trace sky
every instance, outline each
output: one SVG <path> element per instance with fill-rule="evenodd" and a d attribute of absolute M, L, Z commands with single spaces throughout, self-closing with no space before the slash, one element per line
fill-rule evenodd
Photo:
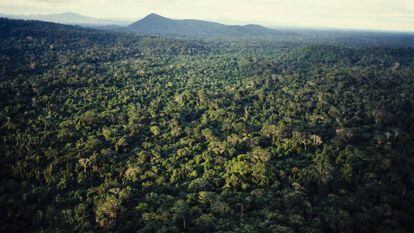
<path fill-rule="evenodd" d="M 103 18 L 118 18 L 139 19 L 150 13 L 155 13 L 172 18 L 184 18 L 199 19 L 246 24 L 251 23 L 256 23 L 268 26 L 320 27 L 327 28 L 362 29 L 371 29 L 393 31 L 407 31 L 414 32 L 414 0 L 0 0 L 0 13 L 9 14 L 42 14 L 72 12 L 88 16 Z"/>

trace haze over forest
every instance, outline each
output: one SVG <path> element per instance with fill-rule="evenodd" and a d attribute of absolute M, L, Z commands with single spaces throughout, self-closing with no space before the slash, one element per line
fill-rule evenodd
<path fill-rule="evenodd" d="M 413 31 L 414 17 L 414 2 L 410 0 L 366 0 L 362 1 L 354 0 L 345 1 L 317 0 L 310 2 L 306 0 L 236 0 L 200 0 L 194 1 L 172 0 L 86 0 L 2 0 L 0 4 L 0 13 L 17 15 L 54 14 L 66 12 L 72 12 L 90 17 L 106 19 L 117 19 L 123 21 L 135 21 L 151 13 L 156 13 L 170 18 L 183 19 L 198 19 L 219 22 L 229 24 L 259 24 L 267 26 L 334 28 L 361 29 L 401 31 Z"/>

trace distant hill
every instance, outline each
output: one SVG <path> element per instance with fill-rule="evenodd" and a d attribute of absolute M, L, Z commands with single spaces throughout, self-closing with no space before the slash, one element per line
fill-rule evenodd
<path fill-rule="evenodd" d="M 125 30 L 142 34 L 155 35 L 189 36 L 225 37 L 235 37 L 239 38 L 258 37 L 271 37 L 285 35 L 296 35 L 293 33 L 280 31 L 268 28 L 258 25 L 247 25 L 243 26 L 237 25 L 226 25 L 218 23 L 206 21 L 189 19 L 177 20 L 164 17 L 153 13 L 138 21 L 126 27 Z"/>
<path fill-rule="evenodd" d="M 89 17 L 74 13 L 70 12 L 57 14 L 37 15 L 16 15 L 0 14 L 0 18 L 1 17 L 12 19 L 36 20 L 51 22 L 65 24 L 73 24 L 91 26 L 99 26 L 110 25 L 125 26 L 129 25 L 131 22 L 127 20 L 119 19 L 104 19 Z"/>

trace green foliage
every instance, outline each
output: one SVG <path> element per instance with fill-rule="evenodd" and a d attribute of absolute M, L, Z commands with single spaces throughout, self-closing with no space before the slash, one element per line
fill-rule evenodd
<path fill-rule="evenodd" d="M 414 208 L 414 114 L 414 50 L 409 48 L 369 47 L 350 47 L 274 41 L 212 41 L 182 40 L 114 33 L 48 23 L 0 19 L 0 232 L 413 232 Z"/>

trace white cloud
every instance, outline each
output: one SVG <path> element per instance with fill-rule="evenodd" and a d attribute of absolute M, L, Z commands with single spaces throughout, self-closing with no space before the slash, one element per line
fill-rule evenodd
<path fill-rule="evenodd" d="M 188 18 L 209 19 L 228 18 L 244 22 L 259 23 L 286 26 L 305 26 L 351 28 L 360 28 L 414 31 L 414 0 L 409 0 L 0 0 L 0 13 L 23 13 L 27 14 L 36 13 L 55 13 L 71 11 L 89 16 L 104 17 L 140 18 L 151 12 L 155 12 L 172 18 Z"/>

